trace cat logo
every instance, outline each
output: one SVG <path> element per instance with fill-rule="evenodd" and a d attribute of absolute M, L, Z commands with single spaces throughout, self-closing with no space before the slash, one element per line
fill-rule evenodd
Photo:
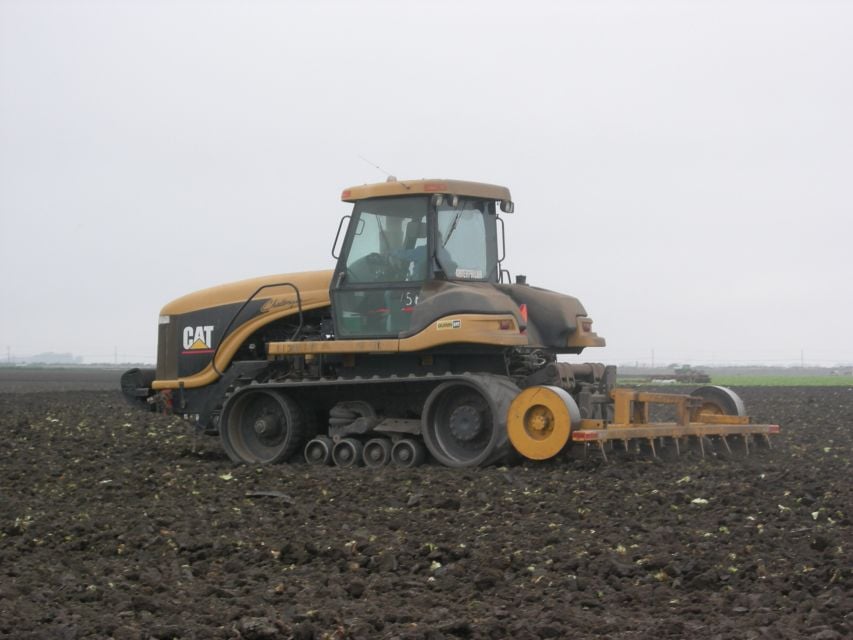
<path fill-rule="evenodd" d="M 206 326 L 198 326 L 194 327 L 190 326 L 184 327 L 183 332 L 183 355 L 192 354 L 210 354 L 215 351 L 211 348 L 212 342 L 212 335 L 214 327 L 211 324 Z"/>

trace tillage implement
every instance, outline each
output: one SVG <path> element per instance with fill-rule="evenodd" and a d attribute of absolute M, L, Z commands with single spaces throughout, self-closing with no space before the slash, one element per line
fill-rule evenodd
<path fill-rule="evenodd" d="M 779 426 L 751 424 L 739 397 L 729 389 L 707 385 L 688 395 L 652 393 L 615 387 L 616 367 L 558 360 L 606 344 L 577 298 L 528 285 L 522 275 L 513 282 L 503 264 L 505 253 L 504 227 L 498 212 L 513 213 L 514 206 L 508 188 L 487 184 L 449 180 L 390 181 L 344 189 L 341 199 L 354 207 L 340 222 L 333 246 L 335 269 L 249 279 L 192 293 L 165 305 L 160 314 L 156 370 L 132 369 L 122 376 L 123 393 L 134 403 L 147 409 L 180 415 L 208 433 L 218 435 L 227 454 L 238 463 L 276 463 L 302 457 L 310 464 L 414 467 L 428 460 L 452 467 L 482 466 L 515 458 L 549 459 L 575 443 L 593 444 L 605 454 L 614 443 L 626 447 L 639 443 L 655 452 L 655 443 L 716 442 L 728 447 L 732 435 L 748 446 L 753 436 L 767 442 Z M 649 407 L 669 407 L 668 421 L 655 421 Z"/>

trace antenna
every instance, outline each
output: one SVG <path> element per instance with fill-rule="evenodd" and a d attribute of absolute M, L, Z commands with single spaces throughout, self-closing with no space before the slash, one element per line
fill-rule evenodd
<path fill-rule="evenodd" d="M 393 178 L 394 176 L 383 168 L 364 157 L 358 154 L 357 157 L 380 171 L 390 178 Z"/>

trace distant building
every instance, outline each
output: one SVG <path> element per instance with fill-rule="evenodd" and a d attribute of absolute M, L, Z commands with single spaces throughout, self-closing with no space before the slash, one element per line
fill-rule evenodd
<path fill-rule="evenodd" d="M 78 365 L 83 363 L 83 356 L 75 356 L 71 353 L 62 353 L 47 352 L 43 353 L 21 357 L 17 356 L 12 359 L 13 364 L 55 364 Z"/>

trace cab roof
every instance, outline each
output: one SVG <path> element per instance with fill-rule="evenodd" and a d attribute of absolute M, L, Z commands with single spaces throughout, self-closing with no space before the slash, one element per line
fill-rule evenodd
<path fill-rule="evenodd" d="M 428 179 L 399 181 L 390 177 L 386 182 L 353 186 L 342 191 L 341 198 L 343 202 L 355 202 L 363 199 L 381 197 L 424 194 L 441 194 L 476 197 L 491 200 L 511 202 L 511 196 L 508 188 L 501 186 L 476 182 L 442 179 Z"/>

